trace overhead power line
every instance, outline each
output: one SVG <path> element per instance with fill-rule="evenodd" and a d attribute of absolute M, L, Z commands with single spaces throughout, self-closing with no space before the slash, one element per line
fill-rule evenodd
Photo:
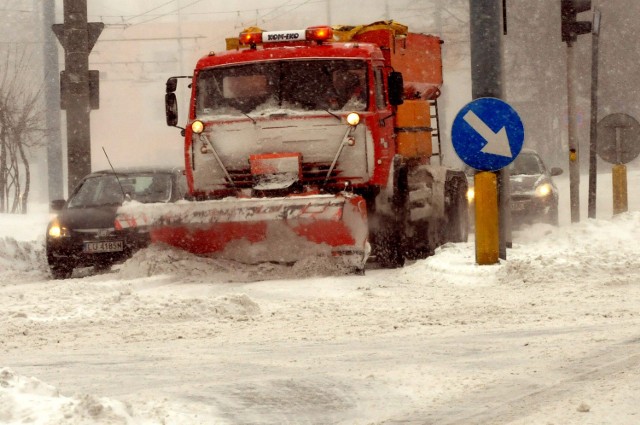
<path fill-rule="evenodd" d="M 174 14 L 186 8 L 194 5 L 204 0 L 196 0 L 186 5 L 180 7 L 164 14 L 162 14 L 150 19 L 141 21 L 134 24 L 132 25 L 137 25 L 147 23 L 153 21 L 162 17 Z"/>
<path fill-rule="evenodd" d="M 92 15 L 92 18 L 104 22 L 105 20 L 118 19 L 118 22 L 108 23 L 105 24 L 131 26 L 147 23 L 182 11 L 204 0 L 197 0 L 165 13 L 152 13 L 177 1 L 171 0 L 144 12 L 134 15 Z M 256 12 L 259 16 L 255 19 L 260 19 L 266 22 L 264 18 L 287 6 L 292 9 L 286 10 L 274 17 L 268 19 L 269 21 L 287 14 L 303 5 L 317 3 L 324 3 L 328 0 L 307 0 L 297 3 L 290 4 L 292 0 L 286 0 L 282 5 L 270 7 L 263 7 L 248 9 L 240 9 L 229 11 L 210 11 L 212 12 L 201 11 L 186 13 L 181 13 L 182 16 L 193 16 L 220 15 L 231 14 L 236 15 L 249 12 Z M 148 19 L 135 22 L 131 22 L 142 17 L 147 17 Z M 264 14 L 260 15 L 263 11 Z"/>
<path fill-rule="evenodd" d="M 129 21 L 138 17 L 144 16 L 147 15 L 152 12 L 172 3 L 173 3 L 177 0 L 170 0 L 158 6 L 140 14 L 131 16 L 126 19 L 125 21 Z"/>
<path fill-rule="evenodd" d="M 281 5 L 274 8 L 269 12 L 268 12 L 263 15 L 262 14 L 262 19 L 271 14 L 272 14 L 278 10 L 283 8 L 293 1 L 294 0 L 288 0 L 281 4 Z"/>
<path fill-rule="evenodd" d="M 267 22 L 275 20 L 280 17 L 290 13 L 295 10 L 307 4 L 312 3 L 312 1 L 311 0 L 307 0 L 297 5 L 290 5 L 294 7 L 279 14 L 278 15 L 267 20 L 263 18 L 262 17 L 262 22 Z M 323 2 L 324 4 L 325 0 L 320 0 L 322 1 L 313 1 L 313 3 Z"/>

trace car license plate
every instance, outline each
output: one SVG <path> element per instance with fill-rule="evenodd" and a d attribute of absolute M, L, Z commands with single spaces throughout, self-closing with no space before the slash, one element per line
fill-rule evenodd
<path fill-rule="evenodd" d="M 511 211 L 523 211 L 526 209 L 527 203 L 526 201 L 513 201 L 510 203 L 511 207 Z"/>
<path fill-rule="evenodd" d="M 119 240 L 120 241 L 106 241 L 88 242 L 84 242 L 83 252 L 87 253 L 93 253 L 114 252 L 118 252 L 123 250 L 123 241 Z"/>

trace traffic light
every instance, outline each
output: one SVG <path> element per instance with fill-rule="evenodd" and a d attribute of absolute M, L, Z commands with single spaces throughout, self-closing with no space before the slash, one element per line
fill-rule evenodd
<path fill-rule="evenodd" d="M 591 9 L 591 0 L 561 0 L 561 27 L 562 41 L 569 44 L 576 41 L 578 35 L 591 32 L 592 26 L 591 22 L 587 21 L 577 21 L 577 14 Z"/>

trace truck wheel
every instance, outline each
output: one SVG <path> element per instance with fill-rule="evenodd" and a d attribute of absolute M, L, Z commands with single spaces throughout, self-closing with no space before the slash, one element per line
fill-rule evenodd
<path fill-rule="evenodd" d="M 394 162 L 394 188 L 393 197 L 391 201 L 392 211 L 392 215 L 384 214 L 380 215 L 380 221 L 375 233 L 376 259 L 379 265 L 384 268 L 399 268 L 403 266 L 405 262 L 405 253 L 406 243 L 405 232 L 407 192 L 407 167 L 399 162 Z"/>
<path fill-rule="evenodd" d="M 415 260 L 424 259 L 434 254 L 436 248 L 439 244 L 434 238 L 430 229 L 430 224 L 424 220 L 419 222 L 413 222 L 409 224 L 411 236 L 405 235 L 406 240 L 405 247 L 406 260 Z"/>
<path fill-rule="evenodd" d="M 393 218 L 389 217 L 386 222 L 381 225 L 382 228 L 377 232 L 375 237 L 376 241 L 376 259 L 379 265 L 384 268 L 398 268 L 404 266 L 404 261 L 403 248 L 404 244 L 402 230 L 402 226 Z"/>
<path fill-rule="evenodd" d="M 433 176 L 427 167 L 419 165 L 410 167 L 407 174 L 407 195 L 403 208 L 407 214 L 406 224 L 404 229 L 406 241 L 406 257 L 410 260 L 417 260 L 426 258 L 434 254 L 436 247 L 442 244 L 442 239 L 439 228 L 433 216 L 434 190 Z"/>
<path fill-rule="evenodd" d="M 447 240 L 451 242 L 467 242 L 469 231 L 469 218 L 468 203 L 465 191 L 461 189 L 460 185 L 455 185 L 452 190 L 451 197 L 452 202 L 447 209 L 449 219 L 449 223 L 447 233 Z"/>

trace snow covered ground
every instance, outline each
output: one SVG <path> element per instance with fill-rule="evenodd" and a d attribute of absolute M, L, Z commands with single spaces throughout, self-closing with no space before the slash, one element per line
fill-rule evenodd
<path fill-rule="evenodd" d="M 343 276 L 318 261 L 305 261 L 288 268 L 267 264 L 252 267 L 197 257 L 153 246 L 110 272 L 93 276 L 82 270 L 66 281 L 49 280 L 43 252 L 43 236 L 48 216 L 44 206 L 25 216 L 0 215 L 0 424 L 444 424 L 640 424 L 640 186 L 640 171 L 629 171 L 629 212 L 611 218 L 610 175 L 599 175 L 598 220 L 587 219 L 586 176 L 582 182 L 582 222 L 570 225 L 567 173 L 558 179 L 562 198 L 561 226 L 534 225 L 515 232 L 506 260 L 491 266 L 476 266 L 473 242 L 443 246 L 434 256 L 397 270 L 368 269 L 364 276 Z"/>

